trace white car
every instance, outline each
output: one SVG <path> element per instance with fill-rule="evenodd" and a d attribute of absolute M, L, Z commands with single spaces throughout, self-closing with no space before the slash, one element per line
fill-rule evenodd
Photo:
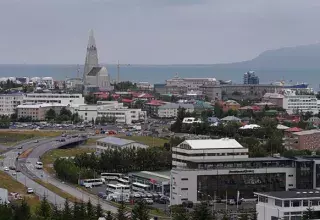
<path fill-rule="evenodd" d="M 30 194 L 34 193 L 34 192 L 33 188 L 27 188 L 27 193 Z"/>
<path fill-rule="evenodd" d="M 153 204 L 153 200 L 149 198 L 145 198 L 144 200 L 148 205 L 152 205 Z"/>
<path fill-rule="evenodd" d="M 4 171 L 9 171 L 9 168 L 8 167 L 4 167 Z"/>

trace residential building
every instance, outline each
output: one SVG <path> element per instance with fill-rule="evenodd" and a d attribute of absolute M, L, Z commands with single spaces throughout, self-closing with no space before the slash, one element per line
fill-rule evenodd
<path fill-rule="evenodd" d="M 314 114 L 318 114 L 319 112 L 317 99 L 315 95 L 298 95 L 297 96 L 296 91 L 290 90 L 285 90 L 284 92 L 283 105 L 282 107 L 289 113 L 287 114 L 292 114 L 302 112 L 311 112 Z"/>
<path fill-rule="evenodd" d="M 29 117 L 33 120 L 37 121 L 41 121 L 45 120 L 45 116 L 47 111 L 51 109 L 52 109 L 57 113 L 55 114 L 59 114 L 61 109 L 64 107 L 68 107 L 64 104 L 54 103 L 44 103 L 44 104 L 20 105 L 17 106 L 17 117 L 20 118 L 24 118 Z"/>
<path fill-rule="evenodd" d="M 101 153 L 105 151 L 106 150 L 112 150 L 128 148 L 136 149 L 137 148 L 145 148 L 149 147 L 149 146 L 136 142 L 136 141 L 119 138 L 111 136 L 109 136 L 104 138 L 96 140 L 96 149 L 97 153 Z"/>
<path fill-rule="evenodd" d="M 284 95 L 277 93 L 267 93 L 263 96 L 262 101 L 264 102 L 268 102 L 272 103 L 276 106 L 281 107 L 283 107 L 283 103 Z"/>
<path fill-rule="evenodd" d="M 147 116 L 146 112 L 141 110 L 142 109 L 138 109 L 118 108 L 110 108 L 103 106 L 99 106 L 101 107 L 97 109 L 97 117 L 102 117 L 115 118 L 115 122 L 118 123 L 127 124 L 131 124 L 135 122 L 142 121 L 144 121 Z"/>
<path fill-rule="evenodd" d="M 290 135 L 286 135 L 285 140 L 285 146 L 287 149 L 304 150 L 316 151 L 320 149 L 320 130 L 316 129 L 312 130 L 308 130 L 295 132 L 291 132 L 291 134 Z"/>
<path fill-rule="evenodd" d="M 186 112 L 192 113 L 194 110 L 194 105 L 190 104 L 180 104 L 172 103 L 168 103 L 164 105 L 158 107 L 158 114 L 157 112 L 158 117 L 163 118 L 173 118 L 177 117 L 177 116 L 179 109 L 185 109 Z"/>
<path fill-rule="evenodd" d="M 158 110 L 160 106 L 165 105 L 165 102 L 164 102 L 160 100 L 152 100 L 144 104 L 143 108 L 147 113 L 150 116 L 158 116 Z"/>
<path fill-rule="evenodd" d="M 43 77 L 41 80 L 41 84 L 43 84 L 47 87 L 45 88 L 52 90 L 50 89 L 54 89 L 54 81 L 52 77 Z"/>
<path fill-rule="evenodd" d="M 221 106 L 223 111 L 226 112 L 230 110 L 234 110 L 235 111 L 240 110 L 238 109 L 242 106 L 239 103 L 233 100 L 228 100 L 224 102 L 220 102 L 220 106 Z"/>
<path fill-rule="evenodd" d="M 20 93 L 14 93 L 10 94 L 0 94 L 0 114 L 9 116 L 15 113 L 16 107 L 21 104 L 23 100 L 24 94 Z"/>
<path fill-rule="evenodd" d="M 83 98 L 82 94 L 69 94 L 63 93 L 65 94 L 53 93 L 27 93 L 23 98 L 23 104 L 32 104 L 51 103 L 57 103 L 67 105 L 71 105 L 69 106 L 76 104 L 84 104 L 84 96 Z"/>
<path fill-rule="evenodd" d="M 259 78 L 260 77 L 256 76 L 254 71 L 249 71 L 245 73 L 244 72 L 243 80 L 243 84 L 259 84 Z"/>
<path fill-rule="evenodd" d="M 277 89 L 282 88 L 282 87 L 278 85 L 266 84 L 221 84 L 219 85 L 204 85 L 200 87 L 204 95 L 209 96 L 207 97 L 211 100 L 233 99 L 239 100 L 237 99 L 260 99 L 267 93 L 272 93 Z"/>
<path fill-rule="evenodd" d="M 277 220 L 281 219 L 286 220 L 302 220 L 304 213 L 308 212 L 308 208 L 316 216 L 311 219 L 319 219 L 320 207 L 320 190 L 311 189 L 309 190 L 280 191 L 274 192 L 257 192 L 253 193 L 257 196 L 258 202 L 256 205 L 257 220 L 266 220 L 264 219 L 273 220 Z"/>

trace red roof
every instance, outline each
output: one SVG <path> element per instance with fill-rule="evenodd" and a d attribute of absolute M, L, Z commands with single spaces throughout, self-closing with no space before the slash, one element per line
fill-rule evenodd
<path fill-rule="evenodd" d="M 146 103 L 147 105 L 160 106 L 164 104 L 164 102 L 159 100 L 151 100 L 150 102 Z"/>
<path fill-rule="evenodd" d="M 297 127 L 294 127 L 290 128 L 284 131 L 293 132 L 299 132 L 303 130 L 303 129 Z"/>
<path fill-rule="evenodd" d="M 131 93 L 134 98 L 154 98 L 154 96 L 150 94 L 146 93 L 137 93 L 133 92 Z"/>
<path fill-rule="evenodd" d="M 258 106 L 252 106 L 251 108 L 253 109 L 251 110 L 258 111 L 262 109 Z"/>
<path fill-rule="evenodd" d="M 126 103 L 130 103 L 134 100 L 126 99 L 122 99 L 122 102 Z"/>

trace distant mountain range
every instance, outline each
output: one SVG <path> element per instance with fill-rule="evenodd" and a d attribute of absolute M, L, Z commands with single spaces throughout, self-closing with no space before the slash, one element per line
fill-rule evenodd
<path fill-rule="evenodd" d="M 292 47 L 288 47 L 272 50 L 265 51 L 255 58 L 251 60 L 240 62 L 224 64 L 216 64 L 215 67 L 226 68 L 242 68 L 250 70 L 267 69 L 286 69 L 290 68 L 305 69 L 320 69 L 320 44 L 313 44 L 311 45 L 307 45 Z"/>

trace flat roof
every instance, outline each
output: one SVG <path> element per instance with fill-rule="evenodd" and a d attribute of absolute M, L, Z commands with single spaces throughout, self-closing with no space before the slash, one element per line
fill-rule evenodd
<path fill-rule="evenodd" d="M 271 197 L 278 199 L 284 200 L 285 199 L 292 199 L 311 198 L 320 198 L 320 190 L 309 189 L 308 191 L 307 189 L 305 190 L 286 191 L 282 191 L 264 192 L 255 192 L 254 194 L 262 196 Z"/>
<path fill-rule="evenodd" d="M 320 130 L 316 129 L 312 129 L 314 130 L 306 130 L 298 132 L 295 132 L 294 135 L 308 135 L 318 133 L 320 133 Z"/>
<path fill-rule="evenodd" d="M 276 161 L 293 161 L 294 159 L 287 158 L 283 157 L 256 157 L 252 158 L 248 157 L 249 158 L 239 158 L 221 159 L 189 159 L 190 162 L 200 163 L 203 162 L 214 162 L 218 163 L 225 162 L 231 162 L 229 163 L 236 162 L 241 162 L 245 161 L 252 162 Z"/>
<path fill-rule="evenodd" d="M 136 143 L 136 141 L 124 139 L 111 136 L 106 137 L 101 139 L 98 139 L 97 142 L 100 142 L 107 143 L 120 146 L 124 146 L 128 144 L 135 143 Z"/>
<path fill-rule="evenodd" d="M 154 180 L 158 182 L 165 182 L 169 180 L 170 180 L 170 175 L 171 171 L 159 171 L 155 172 L 145 171 L 141 171 L 139 172 L 133 172 L 129 174 L 132 175 L 137 176 L 139 177 L 150 180 Z"/>
<path fill-rule="evenodd" d="M 234 139 L 224 138 L 220 139 L 209 139 L 191 140 L 185 140 L 185 144 L 186 142 L 189 146 L 190 144 L 191 149 L 238 149 L 243 148 L 244 150 L 244 147 Z"/>

